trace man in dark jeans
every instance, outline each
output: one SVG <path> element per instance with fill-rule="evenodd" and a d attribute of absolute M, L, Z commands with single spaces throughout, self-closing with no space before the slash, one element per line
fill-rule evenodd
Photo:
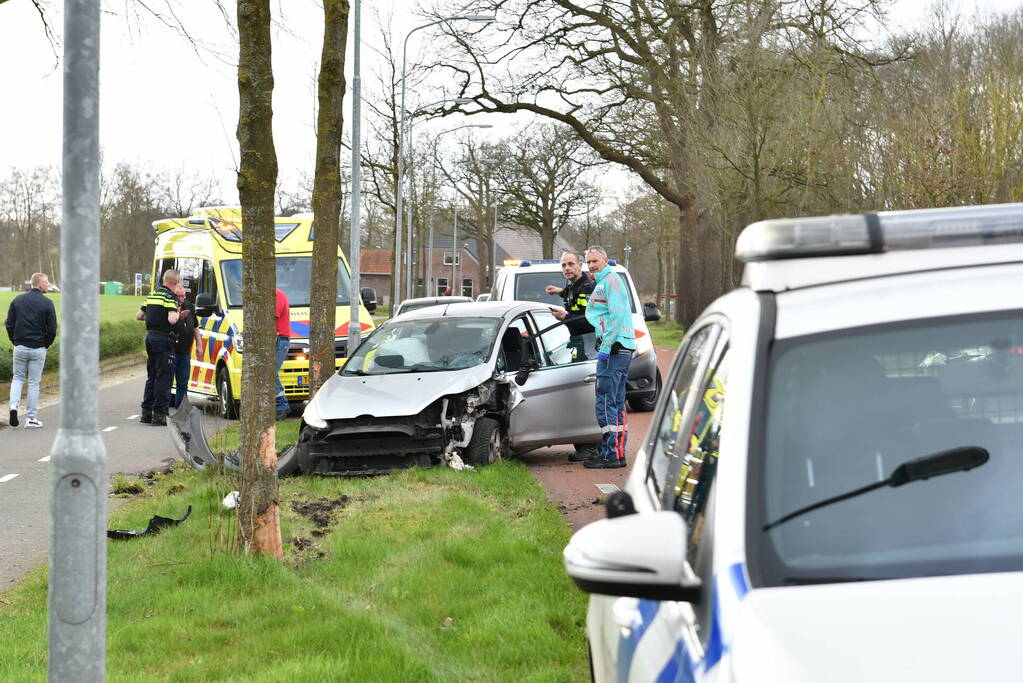
<path fill-rule="evenodd" d="M 49 290 L 48 276 L 43 273 L 34 273 L 31 280 L 32 290 L 14 298 L 10 304 L 5 325 L 9 337 L 13 345 L 13 369 L 9 405 L 10 411 L 9 423 L 13 428 L 19 425 L 18 410 L 23 386 L 28 383 L 25 428 L 42 428 L 42 422 L 37 419 L 37 406 L 41 376 L 44 368 L 47 348 L 55 341 L 57 326 L 54 304 L 44 296 Z"/>
<path fill-rule="evenodd" d="M 174 345 L 174 327 L 180 316 L 177 298 L 172 290 L 181 281 L 177 271 L 170 269 L 163 274 L 161 286 L 153 290 L 136 316 L 136 320 L 144 320 L 146 324 L 147 377 L 141 409 L 140 423 L 165 426 L 169 407 L 170 391 L 175 362 Z"/>
<path fill-rule="evenodd" d="M 195 306 L 190 302 L 186 300 L 186 292 L 183 286 L 179 283 L 174 289 L 180 308 L 180 316 L 174 327 L 177 338 L 175 344 L 174 382 L 175 386 L 174 395 L 169 404 L 176 408 L 180 406 L 186 394 L 190 375 L 193 343 L 195 344 L 197 358 L 201 358 L 204 349 L 202 340 L 195 315 Z"/>

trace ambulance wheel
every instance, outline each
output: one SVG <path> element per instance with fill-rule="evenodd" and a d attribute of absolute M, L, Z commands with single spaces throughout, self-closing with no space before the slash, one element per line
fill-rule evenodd
<path fill-rule="evenodd" d="M 219 407 L 219 414 L 224 419 L 233 420 L 238 418 L 239 406 L 239 402 L 233 398 L 228 371 L 225 367 L 220 367 L 217 372 L 217 388 Z"/>

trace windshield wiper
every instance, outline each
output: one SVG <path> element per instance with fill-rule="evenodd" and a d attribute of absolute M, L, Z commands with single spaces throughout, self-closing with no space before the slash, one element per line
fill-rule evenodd
<path fill-rule="evenodd" d="M 898 466 L 888 478 L 848 492 L 834 496 L 791 512 L 763 526 L 765 532 L 790 520 L 814 510 L 856 497 L 868 492 L 885 486 L 898 487 L 908 483 L 946 474 L 969 470 L 984 464 L 989 460 L 989 452 L 983 448 L 975 446 L 964 446 L 910 460 Z"/>

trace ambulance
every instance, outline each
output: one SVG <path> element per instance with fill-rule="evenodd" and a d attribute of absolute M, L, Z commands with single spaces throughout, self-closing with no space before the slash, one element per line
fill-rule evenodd
<path fill-rule="evenodd" d="M 203 354 L 198 358 L 194 346 L 187 392 L 217 400 L 220 415 L 226 419 L 236 419 L 242 395 L 241 377 L 244 348 L 244 305 L 242 293 L 242 224 L 240 207 L 209 207 L 196 210 L 188 218 L 167 218 L 152 222 L 156 235 L 152 282 L 158 283 L 167 269 L 176 269 L 181 275 L 187 299 L 197 305 L 199 326 L 203 340 Z M 275 218 L 276 276 L 277 286 L 287 295 L 290 306 L 292 341 L 280 373 L 281 382 L 290 403 L 309 398 L 309 335 L 312 253 L 315 230 L 312 213 Z M 339 247 L 338 256 L 335 344 L 336 367 L 341 366 L 347 353 L 351 288 L 350 268 Z M 375 295 L 369 287 L 362 290 L 359 308 L 359 329 L 365 333 L 375 328 L 370 314 L 375 307 Z"/>

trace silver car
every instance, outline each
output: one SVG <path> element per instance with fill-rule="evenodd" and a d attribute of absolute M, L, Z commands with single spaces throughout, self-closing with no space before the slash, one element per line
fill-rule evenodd
<path fill-rule="evenodd" d="M 595 362 L 576 349 L 566 327 L 555 319 L 546 305 L 523 302 L 486 302 L 436 306 L 408 313 L 384 323 L 361 344 L 340 372 L 326 382 L 306 407 L 293 465 L 301 473 L 337 475 L 379 474 L 395 469 L 463 460 L 481 466 L 501 457 L 552 444 L 598 444 L 601 434 L 594 415 Z"/>

